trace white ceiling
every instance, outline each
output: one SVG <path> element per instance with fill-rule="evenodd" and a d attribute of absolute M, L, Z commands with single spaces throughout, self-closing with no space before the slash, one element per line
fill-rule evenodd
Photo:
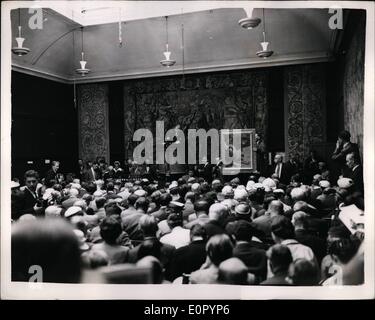
<path fill-rule="evenodd" d="M 177 15 L 208 10 L 224 8 L 240 8 L 244 9 L 244 17 L 246 17 L 245 11 L 251 11 L 253 8 L 250 2 L 246 1 L 120 1 L 89 1 L 91 2 L 61 3 L 52 8 L 59 13 L 84 26 L 112 23 L 120 21 L 129 21 L 140 20 L 158 17 Z"/>
<path fill-rule="evenodd" d="M 177 74 L 182 72 L 182 23 L 184 28 L 185 50 L 185 72 L 198 72 L 302 63 L 325 61 L 330 58 L 335 32 L 328 27 L 328 9 L 265 9 L 267 37 L 274 55 L 267 59 L 258 58 L 255 53 L 260 50 L 260 43 L 262 39 L 262 25 L 252 30 L 245 30 L 238 25 L 238 20 L 247 17 L 244 8 L 238 7 L 238 1 L 217 3 L 216 1 L 202 2 L 201 6 L 186 4 L 182 5 L 183 13 L 181 15 L 181 2 L 160 2 L 159 6 L 141 1 L 121 9 L 123 46 L 119 47 L 119 9 L 100 9 L 111 8 L 111 2 L 100 1 L 100 6 L 91 6 L 90 18 L 82 17 L 82 7 L 72 5 L 68 8 L 55 7 L 56 10 L 43 9 L 44 22 L 42 30 L 32 30 L 27 27 L 27 9 L 21 9 L 21 23 L 23 27 L 23 35 L 26 39 L 24 45 L 31 49 L 30 53 L 21 57 L 12 54 L 12 64 L 14 70 L 51 78 L 60 81 L 70 82 L 74 79 L 78 82 L 98 81 Z M 177 62 L 172 68 L 166 68 L 160 65 L 165 47 L 165 15 L 169 15 L 169 43 L 172 56 Z M 74 70 L 79 67 L 81 41 L 80 24 L 86 25 L 84 29 L 84 49 L 88 67 L 93 71 L 85 77 L 78 76 Z M 17 34 L 18 10 L 11 11 L 13 38 Z M 262 9 L 256 8 L 252 15 L 262 17 Z M 69 9 L 74 12 L 72 20 L 68 13 Z M 225 4 L 231 8 L 217 8 Z M 12 46 L 16 45 L 13 39 Z M 104 23 L 115 20 L 116 22 Z"/>

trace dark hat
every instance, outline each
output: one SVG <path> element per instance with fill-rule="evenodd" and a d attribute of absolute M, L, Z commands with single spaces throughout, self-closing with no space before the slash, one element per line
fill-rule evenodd
<path fill-rule="evenodd" d="M 232 229 L 232 233 L 236 236 L 237 240 L 241 240 L 250 241 L 252 237 L 256 230 L 254 226 L 249 222 L 245 220 L 238 220 L 233 223 Z"/>

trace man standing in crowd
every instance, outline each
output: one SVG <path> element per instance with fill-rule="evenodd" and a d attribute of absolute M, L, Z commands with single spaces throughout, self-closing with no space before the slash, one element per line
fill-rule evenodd
<path fill-rule="evenodd" d="M 346 156 L 350 153 L 354 153 L 355 157 L 359 160 L 357 161 L 360 162 L 360 158 L 358 145 L 350 141 L 351 136 L 349 132 L 344 130 L 339 134 L 335 149 L 333 153 L 331 158 L 335 166 L 335 177 L 345 173 Z"/>
<path fill-rule="evenodd" d="M 39 180 L 39 174 L 34 170 L 27 170 L 24 177 L 25 179 L 25 185 L 22 191 L 23 193 L 19 199 L 20 203 L 18 215 L 27 214 L 41 215 L 43 211 L 41 189 L 42 185 L 38 184 Z"/>
<path fill-rule="evenodd" d="M 285 167 L 285 162 L 284 164 L 282 155 L 278 154 L 276 154 L 274 158 L 274 165 L 271 166 L 270 175 L 270 176 L 275 175 L 275 177 L 277 177 L 281 183 L 286 185 L 290 181 L 287 181 L 287 173 Z"/>
<path fill-rule="evenodd" d="M 92 182 L 97 180 L 101 178 L 100 172 L 99 172 L 97 163 L 92 163 L 91 161 L 87 161 L 86 164 L 86 169 L 84 172 L 83 177 L 83 181 L 88 182 Z"/>
<path fill-rule="evenodd" d="M 59 182 L 58 175 L 59 171 L 60 163 L 59 161 L 52 161 L 52 165 L 50 169 L 46 172 L 45 178 L 45 182 L 48 186 L 49 185 L 51 180 L 54 180 L 55 183 L 57 183 Z"/>

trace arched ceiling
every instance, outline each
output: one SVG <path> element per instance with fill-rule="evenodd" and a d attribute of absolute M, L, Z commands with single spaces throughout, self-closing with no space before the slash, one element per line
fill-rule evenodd
<path fill-rule="evenodd" d="M 30 15 L 26 9 L 21 9 L 21 24 L 23 28 L 23 35 L 26 39 L 24 45 L 31 49 L 31 53 L 20 57 L 12 54 L 12 64 L 14 70 L 46 77 L 65 82 L 87 82 L 178 74 L 182 72 L 182 23 L 184 30 L 184 49 L 185 72 L 199 72 L 303 63 L 326 61 L 330 58 L 335 35 L 335 31 L 328 27 L 329 14 L 327 9 L 265 9 L 267 37 L 274 55 L 266 59 L 258 58 L 255 53 L 260 50 L 260 44 L 262 40 L 263 22 L 255 29 L 247 30 L 240 27 L 238 21 L 247 16 L 243 8 L 213 8 L 206 10 L 170 15 L 168 19 L 169 44 L 173 59 L 177 61 L 174 67 L 166 68 L 160 65 L 165 47 L 165 16 L 153 16 L 151 10 L 144 13 L 147 18 L 134 14 L 137 20 L 131 20 L 129 16 L 123 17 L 122 28 L 123 47 L 119 46 L 119 22 L 102 23 L 115 20 L 116 12 L 99 17 L 100 7 L 96 11 L 96 15 L 84 23 L 82 17 L 72 20 L 64 10 L 45 8 L 43 12 L 43 29 L 30 29 L 27 25 L 27 19 Z M 85 24 L 84 31 L 84 49 L 88 67 L 92 72 L 84 77 L 75 73 L 75 69 L 79 67 L 81 44 L 81 23 Z M 18 10 L 11 11 L 12 30 L 12 46 L 16 46 L 14 38 L 18 31 Z M 262 17 L 262 9 L 255 9 L 252 16 Z M 161 15 L 161 8 L 153 14 Z M 80 11 L 76 11 L 76 18 Z"/>

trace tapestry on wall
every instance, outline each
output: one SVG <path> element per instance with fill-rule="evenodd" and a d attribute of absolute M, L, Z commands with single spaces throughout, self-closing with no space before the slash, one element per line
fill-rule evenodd
<path fill-rule="evenodd" d="M 354 36 L 351 43 L 345 58 L 346 64 L 344 70 L 343 95 L 344 95 L 344 119 L 345 129 L 351 133 L 352 139 L 353 142 L 358 143 L 361 154 L 363 154 L 363 126 L 364 104 L 364 76 L 365 42 L 365 29 L 366 19 L 364 14 L 357 28 L 356 36 Z"/>
<path fill-rule="evenodd" d="M 298 155 L 301 159 L 305 159 L 308 155 L 310 150 L 319 144 L 324 143 L 326 139 L 325 116 L 325 82 L 324 69 L 322 65 L 313 64 L 315 65 L 304 65 L 289 67 L 285 68 L 285 106 L 286 132 L 286 154 L 289 155 L 293 154 Z"/>
<path fill-rule="evenodd" d="M 78 102 L 79 126 L 79 157 L 85 161 L 89 160 L 93 161 L 99 158 L 103 158 L 107 161 L 109 161 L 109 138 L 108 115 L 108 88 L 107 84 L 87 84 L 78 86 L 77 90 Z"/>
<path fill-rule="evenodd" d="M 178 124 L 185 133 L 188 128 L 195 129 L 247 129 L 254 128 L 266 140 L 267 116 L 267 71 L 243 71 L 223 74 L 199 75 L 189 75 L 184 78 L 180 77 L 127 81 L 124 86 L 125 141 L 126 157 L 131 158 L 133 150 L 136 144 L 132 141 L 134 131 L 139 128 L 146 128 L 154 132 L 156 121 L 164 121 L 165 132 Z"/>

